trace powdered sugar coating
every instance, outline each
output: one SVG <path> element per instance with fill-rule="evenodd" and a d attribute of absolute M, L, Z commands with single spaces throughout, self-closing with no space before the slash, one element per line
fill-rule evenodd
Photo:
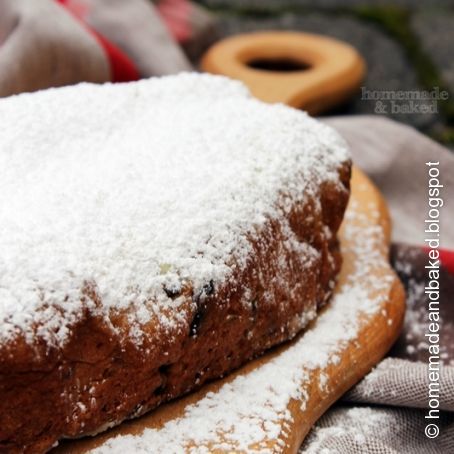
<path fill-rule="evenodd" d="M 307 194 L 316 192 L 323 181 L 337 181 L 339 164 L 349 158 L 345 144 L 335 132 L 298 111 L 281 105 L 270 106 L 253 99 L 240 83 L 209 75 L 182 75 L 118 85 L 96 85 L 86 84 L 11 97 L 0 101 L 0 172 L 0 339 L 7 340 L 23 333 L 30 341 L 42 336 L 48 344 L 62 345 L 84 307 L 108 315 L 113 310 L 130 309 L 131 335 L 140 338 L 140 328 L 153 314 L 158 316 L 163 326 L 178 324 L 180 298 L 170 300 L 163 287 L 175 289 L 188 285 L 197 290 L 209 281 L 220 282 L 228 278 L 234 266 L 242 266 L 251 247 L 245 235 L 252 234 L 269 218 L 281 218 L 284 213 L 276 208 L 278 199 L 284 211 Z M 96 299 L 83 294 L 88 284 L 96 290 Z M 284 187 L 287 193 L 285 200 L 280 195 Z"/>
<path fill-rule="evenodd" d="M 279 453 L 285 451 L 285 440 L 289 433 L 292 416 L 287 407 L 293 398 L 300 403 L 303 411 L 308 400 L 314 372 L 321 390 L 328 386 L 325 371 L 331 364 L 337 364 L 344 350 L 357 339 L 360 331 L 367 321 L 381 313 L 387 293 L 394 278 L 389 273 L 377 279 L 377 274 L 390 267 L 382 250 L 385 242 L 383 229 L 378 222 L 379 218 L 377 203 L 370 206 L 367 215 L 353 198 L 346 213 L 342 236 L 347 241 L 342 244 L 344 257 L 354 257 L 354 264 L 347 277 L 337 290 L 325 311 L 320 314 L 312 326 L 292 345 L 277 356 L 250 372 L 236 377 L 231 381 L 223 384 L 216 393 L 210 392 L 197 402 L 186 407 L 182 416 L 171 420 L 158 429 L 147 429 L 136 435 L 122 435 L 109 439 L 99 447 L 92 450 L 93 454 L 121 454 L 128 451 L 137 454 L 148 454 L 153 452 L 182 453 L 237 452 Z M 271 451 L 268 443 L 278 438 L 280 442 Z"/>

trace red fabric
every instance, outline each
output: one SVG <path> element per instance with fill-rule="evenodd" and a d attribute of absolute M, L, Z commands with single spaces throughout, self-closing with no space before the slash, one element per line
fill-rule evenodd
<path fill-rule="evenodd" d="M 140 77 L 138 70 L 130 58 L 116 46 L 99 33 L 87 27 L 96 38 L 103 48 L 108 57 L 111 69 L 112 77 L 112 82 L 125 82 L 138 80 Z"/>
<path fill-rule="evenodd" d="M 80 1 L 76 0 L 55 0 L 69 10 L 71 13 L 80 19 L 84 18 L 88 12 L 89 8 L 86 4 Z"/>
<path fill-rule="evenodd" d="M 442 249 L 438 249 L 439 253 L 439 256 L 441 264 L 453 275 L 454 275 L 454 250 Z M 428 253 L 429 253 L 430 248 L 424 247 L 423 248 L 427 254 Z"/>
<path fill-rule="evenodd" d="M 87 6 L 82 2 L 75 0 L 55 0 L 59 3 L 75 16 L 97 40 L 103 49 L 108 59 L 111 70 L 111 78 L 112 82 L 125 82 L 137 80 L 140 78 L 139 72 L 131 59 L 119 48 L 103 36 L 87 25 L 84 19 L 88 11 Z"/>
<path fill-rule="evenodd" d="M 159 12 L 170 32 L 179 43 L 183 43 L 189 40 L 192 34 L 190 17 L 191 15 L 191 3 L 187 0 L 161 0 L 157 6 Z"/>

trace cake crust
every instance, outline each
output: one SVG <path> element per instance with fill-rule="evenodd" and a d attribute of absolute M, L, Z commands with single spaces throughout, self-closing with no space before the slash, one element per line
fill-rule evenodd
<path fill-rule="evenodd" d="M 61 350 L 49 350 L 43 345 L 40 352 L 25 343 L 10 344 L 9 354 L 2 354 L 0 365 L 2 372 L 0 379 L 1 449 L 5 452 L 44 452 L 52 447 L 58 439 L 97 433 L 126 419 L 139 416 L 165 402 L 198 388 L 205 382 L 222 376 L 273 346 L 292 338 L 315 316 L 316 309 L 327 301 L 334 286 L 333 282 L 340 268 L 341 258 L 335 234 L 340 224 L 348 198 L 350 167 L 346 163 L 339 173 L 343 186 L 327 186 L 321 189 L 324 216 L 305 222 L 311 209 L 311 203 L 291 211 L 301 243 L 310 241 L 322 254 L 308 265 L 306 257 L 283 247 L 279 224 L 270 224 L 259 240 L 255 240 L 247 268 L 219 287 L 208 284 L 200 294 L 194 294 L 189 288 L 183 291 L 187 306 L 195 306 L 187 320 L 188 330 L 171 339 L 150 337 L 139 351 L 134 343 L 120 337 L 102 319 L 88 313 L 74 326 L 69 343 Z M 254 289 L 248 311 L 243 303 L 245 288 Z M 323 233 L 322 224 L 328 225 L 333 235 L 329 241 Z M 116 322 L 119 326 L 126 321 L 120 316 Z"/>
<path fill-rule="evenodd" d="M 80 306 L 64 329 L 64 341 L 52 342 L 52 336 L 61 336 L 61 322 L 50 324 L 44 325 L 34 322 L 25 330 L 17 329 L 0 344 L 0 450 L 4 452 L 46 452 L 60 439 L 78 437 L 99 432 L 126 419 L 137 417 L 163 403 L 200 387 L 204 382 L 220 377 L 273 346 L 292 338 L 316 316 L 317 309 L 327 301 L 332 291 L 341 262 L 336 234 L 341 222 L 349 196 L 350 162 L 346 154 L 326 164 L 330 171 L 320 177 L 315 170 L 309 187 L 302 175 L 295 175 L 292 185 L 301 177 L 301 197 L 296 197 L 298 189 L 283 184 L 272 207 L 279 215 L 264 213 L 261 222 L 252 224 L 242 231 L 242 246 L 245 251 L 240 254 L 229 253 L 222 259 L 229 272 L 224 278 L 209 278 L 209 274 L 182 279 L 177 285 L 173 279 L 159 281 L 165 300 L 157 302 L 152 293 L 142 304 L 149 314 L 140 321 L 140 331 L 135 331 L 131 307 L 119 305 L 105 313 L 107 295 L 96 280 L 86 279 L 80 291 Z M 66 311 L 63 300 L 60 305 L 52 306 L 52 311 Z M 166 274 L 169 265 L 162 263 L 161 274 Z M 43 295 L 41 310 L 46 311 L 46 299 Z"/>

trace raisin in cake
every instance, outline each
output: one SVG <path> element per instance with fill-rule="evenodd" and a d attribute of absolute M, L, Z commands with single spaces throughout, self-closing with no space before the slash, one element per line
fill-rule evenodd
<path fill-rule="evenodd" d="M 312 319 L 331 294 L 341 260 L 336 236 L 349 196 L 350 160 L 345 144 L 335 132 L 301 112 L 281 105 L 268 105 L 252 98 L 240 83 L 208 75 L 186 74 L 119 85 L 81 85 L 0 99 L 0 394 L 0 452 L 45 452 L 60 439 L 93 434 L 145 412 L 235 368 L 274 345 L 294 337 Z"/>

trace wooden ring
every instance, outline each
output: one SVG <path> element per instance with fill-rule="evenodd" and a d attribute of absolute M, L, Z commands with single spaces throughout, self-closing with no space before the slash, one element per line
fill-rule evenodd
<path fill-rule="evenodd" d="M 359 88 L 365 73 L 365 62 L 352 46 L 337 40 L 314 34 L 291 32 L 265 32 L 239 35 L 222 40 L 211 47 L 202 59 L 202 70 L 212 73 L 223 75 L 243 81 L 257 98 L 270 103 L 278 102 L 305 109 L 311 114 L 317 114 L 345 101 Z"/>

